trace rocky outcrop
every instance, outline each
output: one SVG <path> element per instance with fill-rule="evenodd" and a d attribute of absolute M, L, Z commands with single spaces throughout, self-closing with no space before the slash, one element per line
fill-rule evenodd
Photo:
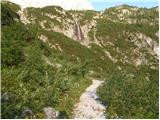
<path fill-rule="evenodd" d="M 141 46 L 144 45 L 142 46 L 147 47 L 148 45 L 148 48 L 149 52 L 153 55 L 159 56 L 159 48 L 158 43 L 153 40 L 153 39 L 149 37 L 144 34 L 140 33 L 137 33 L 135 34 L 137 37 L 138 38 L 142 41 L 141 42 L 139 45 Z"/>
<path fill-rule="evenodd" d="M 28 19 L 27 15 L 27 11 L 25 10 L 19 10 L 17 13 L 19 14 L 21 22 L 25 24 L 30 24 L 32 22 Z"/>

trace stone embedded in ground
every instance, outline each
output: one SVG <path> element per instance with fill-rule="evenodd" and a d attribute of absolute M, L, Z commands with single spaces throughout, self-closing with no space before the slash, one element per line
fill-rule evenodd
<path fill-rule="evenodd" d="M 47 119 L 56 119 L 58 117 L 59 113 L 58 111 L 51 107 L 47 107 L 43 108 L 43 110 L 45 113 Z"/>
<path fill-rule="evenodd" d="M 26 109 L 22 111 L 22 116 L 23 118 L 27 116 L 32 116 L 33 112 L 29 109 Z"/>

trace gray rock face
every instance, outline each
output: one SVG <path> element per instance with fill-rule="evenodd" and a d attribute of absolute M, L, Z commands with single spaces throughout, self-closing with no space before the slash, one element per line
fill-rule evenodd
<path fill-rule="evenodd" d="M 43 110 L 45 113 L 47 119 L 56 119 L 58 117 L 59 113 L 58 111 L 51 107 L 47 107 L 43 108 Z"/>

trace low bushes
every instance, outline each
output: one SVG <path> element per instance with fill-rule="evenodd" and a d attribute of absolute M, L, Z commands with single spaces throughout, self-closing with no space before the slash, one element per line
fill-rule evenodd
<path fill-rule="evenodd" d="M 99 88 L 98 93 L 103 103 L 107 105 L 107 117 L 110 118 L 134 118 L 132 119 L 141 118 L 147 118 L 154 119 L 158 118 L 158 70 L 154 70 L 150 69 L 145 66 L 141 66 L 135 73 L 129 73 L 125 71 L 114 71 L 114 74 L 112 74 L 106 77 L 106 80 L 103 86 Z"/>

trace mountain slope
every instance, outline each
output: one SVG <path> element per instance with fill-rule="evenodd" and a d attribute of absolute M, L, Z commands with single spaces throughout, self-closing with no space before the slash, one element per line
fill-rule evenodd
<path fill-rule="evenodd" d="M 21 23 L 20 21 L 14 20 L 14 14 L 16 14 L 8 5 L 2 4 L 3 12 L 6 17 L 1 21 L 6 24 L 2 24 L 2 90 L 2 98 L 1 96 L 2 104 L 2 111 L 1 118 L 45 118 L 45 115 L 42 109 L 49 106 L 59 110 L 59 118 L 66 118 L 71 117 L 71 110 L 81 94 L 90 83 L 91 83 L 86 76 L 87 70 L 85 60 L 83 63 L 77 60 L 68 61 L 67 59 L 72 59 L 69 57 L 67 58 L 63 55 L 55 50 L 51 49 L 48 45 L 41 42 L 36 34 L 37 30 L 35 29 L 30 29 Z M 61 34 L 61 38 L 65 39 L 76 45 L 76 42 L 72 41 L 68 38 Z M 59 33 L 52 33 L 56 36 Z M 81 47 L 78 43 L 77 47 Z M 7 23 L 4 22 L 7 21 Z"/>
<path fill-rule="evenodd" d="M 29 115 L 30 118 L 43 118 L 44 116 L 42 109 L 47 106 L 53 107 L 60 111 L 60 116 L 71 118 L 73 107 L 80 95 L 91 82 L 92 81 L 86 80 L 92 77 L 100 78 L 105 81 L 103 86 L 100 87 L 98 93 L 103 104 L 107 105 L 107 118 L 158 118 L 158 112 L 158 53 L 159 55 L 158 46 L 159 33 L 158 22 L 158 8 L 154 8 L 148 9 L 144 8 L 140 8 L 124 5 L 110 8 L 100 12 L 90 10 L 86 11 L 67 11 L 57 6 L 49 6 L 42 8 L 32 8 L 20 9 L 18 5 L 7 2 L 2 4 L 2 99 L 4 99 L 1 107 L 5 109 L 2 112 L 2 118 L 15 118 L 28 117 L 20 115 L 27 109 L 32 110 L 32 115 Z M 17 103 L 5 100 L 5 96 L 13 96 L 14 100 L 18 99 L 21 102 Z M 41 93 L 46 99 L 40 96 Z M 18 89 L 18 83 L 21 87 Z M 26 101 L 32 101 L 32 104 Z"/>

